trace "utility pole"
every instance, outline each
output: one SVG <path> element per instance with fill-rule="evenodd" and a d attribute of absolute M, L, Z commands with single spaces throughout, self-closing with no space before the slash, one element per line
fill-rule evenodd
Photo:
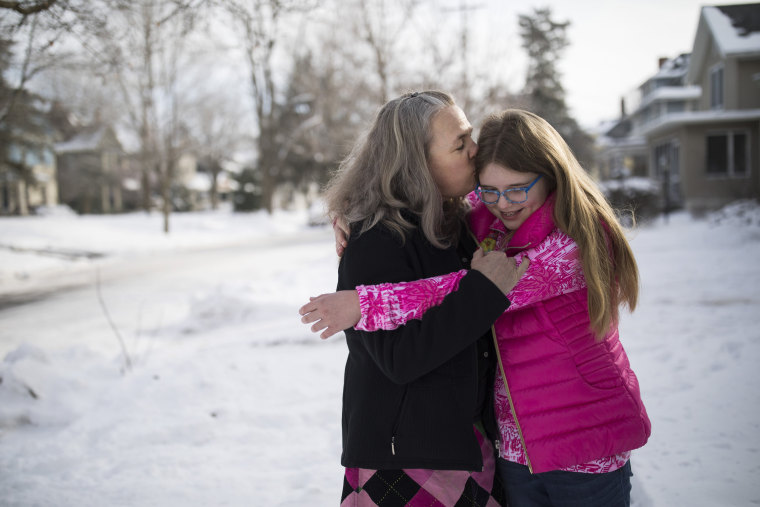
<path fill-rule="evenodd" d="M 465 0 L 460 0 L 458 7 L 445 8 L 442 12 L 452 12 L 460 14 L 461 28 L 461 42 L 460 46 L 461 54 L 461 89 L 462 97 L 457 97 L 461 107 L 466 111 L 468 110 L 468 100 L 470 92 L 469 71 L 468 64 L 469 42 L 469 18 L 468 14 L 472 11 L 484 8 L 485 4 L 470 4 Z"/>

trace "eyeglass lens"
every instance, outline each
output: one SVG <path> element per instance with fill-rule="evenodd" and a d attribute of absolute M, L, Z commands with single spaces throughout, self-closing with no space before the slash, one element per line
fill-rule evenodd
<path fill-rule="evenodd" d="M 526 201 L 528 196 L 527 191 L 523 189 L 516 189 L 514 190 L 506 190 L 503 195 L 509 202 L 518 203 Z M 481 190 L 481 197 L 483 201 L 488 204 L 493 204 L 497 203 L 501 194 L 500 192 L 493 190 Z"/>

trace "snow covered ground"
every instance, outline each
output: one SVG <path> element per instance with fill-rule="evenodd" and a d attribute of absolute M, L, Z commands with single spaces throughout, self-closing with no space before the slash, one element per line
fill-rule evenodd
<path fill-rule="evenodd" d="M 342 337 L 321 342 L 298 320 L 297 309 L 309 296 L 333 290 L 337 265 L 329 229 L 306 227 L 306 213 L 240 214 L 223 211 L 172 216 L 172 234 L 163 236 L 159 215 L 77 216 L 59 212 L 44 217 L 0 218 L 0 504 L 4 506 L 251 506 L 336 506 L 341 489 L 340 446 L 340 405 L 345 347 Z M 760 506 L 760 396 L 757 367 L 760 362 L 760 326 L 755 322 L 760 303 L 760 218 L 757 206 L 744 204 L 699 222 L 681 213 L 633 231 L 630 237 L 643 274 L 640 309 L 623 317 L 621 335 L 639 379 L 653 425 L 653 436 L 645 448 L 634 451 L 634 506 Z"/>

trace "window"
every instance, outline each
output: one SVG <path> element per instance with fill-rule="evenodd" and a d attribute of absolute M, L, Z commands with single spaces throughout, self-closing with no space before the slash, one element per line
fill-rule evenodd
<path fill-rule="evenodd" d="M 724 70 L 722 66 L 713 69 L 710 74 L 710 105 L 711 109 L 722 109 L 724 106 Z"/>
<path fill-rule="evenodd" d="M 728 136 L 724 135 L 709 135 L 707 138 L 707 174 L 728 174 Z"/>
<path fill-rule="evenodd" d="M 671 102 L 667 102 L 667 112 L 670 113 L 677 113 L 682 112 L 686 110 L 685 103 L 684 101 L 675 101 Z"/>
<path fill-rule="evenodd" d="M 707 151 L 707 163 L 706 170 L 708 175 L 743 176 L 747 174 L 749 164 L 747 134 L 744 132 L 728 132 L 724 133 L 708 134 L 706 143 Z"/>
<path fill-rule="evenodd" d="M 16 163 L 22 163 L 23 159 L 23 155 L 18 145 L 12 143 L 8 149 L 7 159 L 11 162 Z"/>
<path fill-rule="evenodd" d="M 680 161 L 679 158 L 679 146 L 677 141 L 669 141 L 654 147 L 654 167 L 655 169 L 654 176 L 661 179 L 666 176 L 670 178 L 678 178 Z"/>
<path fill-rule="evenodd" d="M 44 148 L 43 151 L 43 160 L 46 165 L 52 166 L 54 163 L 55 159 L 55 155 L 54 151 L 48 148 Z"/>

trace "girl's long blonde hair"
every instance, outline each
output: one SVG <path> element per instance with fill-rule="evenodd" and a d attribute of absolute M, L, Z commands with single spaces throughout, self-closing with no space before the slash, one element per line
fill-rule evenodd
<path fill-rule="evenodd" d="M 632 312 L 637 304 L 639 284 L 638 268 L 629 244 L 613 210 L 597 186 L 580 165 L 566 143 L 555 129 L 545 120 L 530 112 L 512 109 L 488 117 L 481 128 L 478 139 L 479 149 L 475 159 L 478 172 L 492 162 L 519 172 L 530 172 L 543 175 L 549 185 L 549 191 L 555 190 L 554 224 L 578 244 L 588 291 L 588 304 L 591 327 L 599 339 L 603 338 L 613 324 L 617 323 L 619 306 L 624 303 Z"/>
<path fill-rule="evenodd" d="M 380 223 L 397 233 L 403 242 L 404 233 L 416 226 L 403 214 L 409 212 L 417 217 L 423 234 L 430 243 L 439 248 L 449 247 L 457 241 L 460 219 L 467 207 L 463 199 L 444 200 L 428 168 L 429 145 L 432 139 L 431 122 L 436 113 L 456 103 L 450 95 L 439 91 L 426 91 L 403 95 L 383 105 L 370 128 L 355 145 L 352 151 L 342 162 L 325 190 L 328 213 L 331 217 L 341 217 L 348 225 L 361 224 L 360 229 L 353 232 L 360 234 Z"/>

